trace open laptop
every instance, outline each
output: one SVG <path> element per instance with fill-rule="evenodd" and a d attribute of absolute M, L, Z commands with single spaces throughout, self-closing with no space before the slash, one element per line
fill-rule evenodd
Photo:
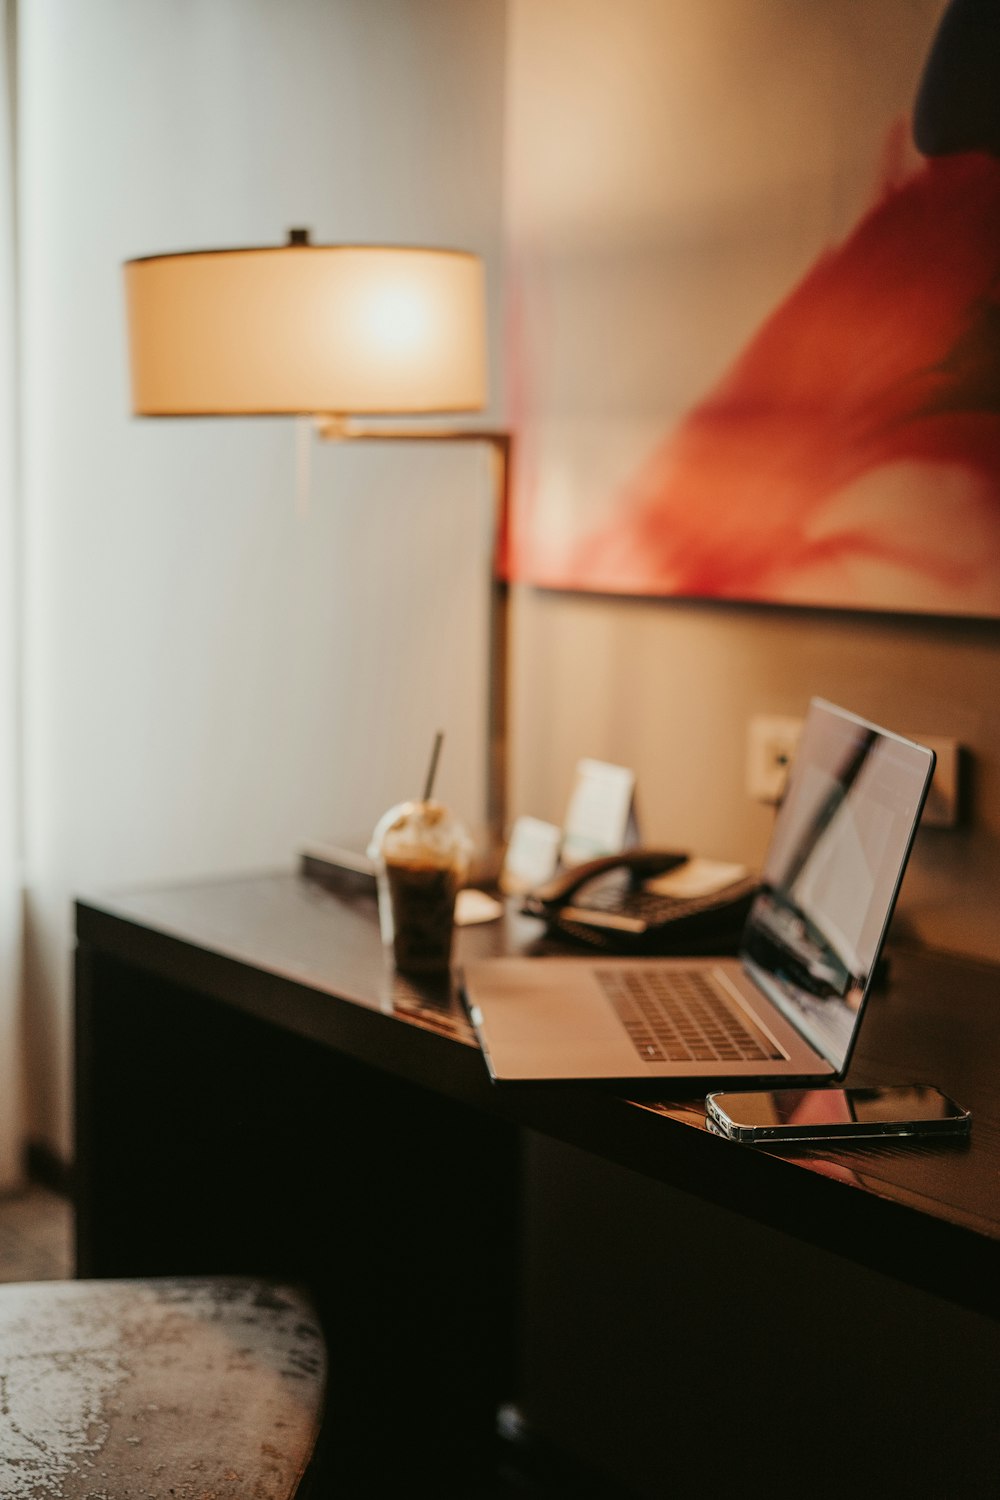
<path fill-rule="evenodd" d="M 761 872 L 761 886 L 749 913 L 737 958 L 511 957 L 469 962 L 461 982 L 470 1017 L 494 1081 L 708 1079 L 836 1081 L 847 1069 L 934 767 L 933 751 L 887 731 L 816 697 L 809 707 Z"/>

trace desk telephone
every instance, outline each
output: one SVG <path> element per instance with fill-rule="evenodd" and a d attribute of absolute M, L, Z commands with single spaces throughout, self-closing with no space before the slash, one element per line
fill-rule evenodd
<path fill-rule="evenodd" d="M 564 936 L 608 951 L 641 953 L 722 954 L 736 951 L 759 881 L 745 872 L 710 894 L 677 895 L 647 888 L 644 882 L 687 865 L 691 857 L 684 853 L 657 849 L 635 848 L 567 868 L 523 898 L 523 912 L 545 920 L 553 936 Z"/>

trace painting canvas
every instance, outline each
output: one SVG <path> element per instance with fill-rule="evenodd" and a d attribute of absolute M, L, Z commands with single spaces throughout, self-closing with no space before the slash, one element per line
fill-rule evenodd
<path fill-rule="evenodd" d="M 508 564 L 513 578 L 551 588 L 981 616 L 1000 615 L 1000 7 L 966 0 L 717 0 L 695 7 L 685 1 L 514 0 L 511 30 L 509 401 L 516 433 L 516 501 Z"/>

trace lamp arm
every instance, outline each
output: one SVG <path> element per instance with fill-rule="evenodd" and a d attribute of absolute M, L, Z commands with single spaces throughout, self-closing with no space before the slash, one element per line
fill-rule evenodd
<path fill-rule="evenodd" d="M 316 415 L 313 420 L 317 435 L 324 441 L 426 441 L 488 444 L 492 454 L 494 483 L 493 556 L 488 650 L 489 684 L 487 739 L 487 824 L 494 851 L 501 852 L 507 831 L 506 756 L 508 729 L 509 627 L 509 588 L 507 579 L 511 432 L 501 429 L 368 424 L 335 415 Z"/>

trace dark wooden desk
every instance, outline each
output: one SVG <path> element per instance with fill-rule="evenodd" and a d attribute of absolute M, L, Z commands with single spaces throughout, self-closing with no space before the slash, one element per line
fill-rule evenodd
<path fill-rule="evenodd" d="M 860 1082 L 930 1078 L 974 1111 L 972 1139 L 967 1144 L 866 1146 L 839 1152 L 778 1153 L 723 1142 L 705 1131 L 700 1098 L 628 1100 L 614 1092 L 578 1086 L 497 1088 L 492 1083 L 454 994 L 415 987 L 393 975 L 378 941 L 374 902 L 367 894 L 335 894 L 293 873 L 201 883 L 78 902 L 76 1070 L 78 1274 L 108 1276 L 245 1270 L 303 1277 L 319 1295 L 331 1336 L 336 1404 L 349 1463 L 406 1471 L 417 1453 L 428 1465 L 467 1474 L 489 1449 L 496 1405 L 523 1388 L 525 1349 L 546 1352 L 537 1324 L 597 1326 L 592 1282 L 584 1318 L 559 1311 L 560 1280 L 572 1283 L 571 1265 L 602 1241 L 603 1202 L 567 1196 L 573 1234 L 556 1250 L 567 1275 L 530 1270 L 523 1296 L 526 1218 L 533 1202 L 555 1202 L 573 1171 L 590 1163 L 641 1198 L 636 1224 L 649 1226 L 663 1213 L 673 1253 L 686 1241 L 693 1280 L 671 1299 L 657 1287 L 649 1308 L 719 1305 L 718 1268 L 708 1241 L 738 1275 L 752 1266 L 758 1295 L 772 1265 L 783 1289 L 796 1284 L 795 1327 L 830 1302 L 834 1280 L 844 1292 L 845 1318 L 869 1287 L 873 1312 L 854 1322 L 873 1347 L 822 1350 L 822 1379 L 809 1368 L 828 1400 L 880 1401 L 886 1424 L 923 1392 L 944 1425 L 936 1440 L 962 1432 L 967 1470 L 948 1472 L 975 1494 L 975 1476 L 998 1456 L 990 1418 L 968 1380 L 980 1385 L 1000 1370 L 991 1364 L 1000 1309 L 1000 970 L 927 953 L 893 952 L 887 986 L 870 1003 L 853 1078 Z M 773 1411 L 794 1401 L 802 1350 L 776 1365 L 774 1348 L 757 1333 L 734 1388 Z M 536 923 L 514 917 L 460 934 L 459 955 L 543 946 Z M 912 1325 L 927 1316 L 936 1328 L 933 1381 L 904 1347 Z M 718 1407 L 733 1372 L 722 1349 L 704 1368 L 719 1368 L 716 1391 L 691 1396 L 684 1423 Z M 871 1319 L 895 1296 L 900 1308 L 887 1351 Z M 937 1388 L 966 1392 L 945 1421 Z M 643 1485 L 642 1466 L 622 1459 L 621 1476 Z M 870 1389 L 858 1383 L 861 1364 L 876 1361 Z M 824 1416 L 843 1436 L 844 1412 Z"/>

